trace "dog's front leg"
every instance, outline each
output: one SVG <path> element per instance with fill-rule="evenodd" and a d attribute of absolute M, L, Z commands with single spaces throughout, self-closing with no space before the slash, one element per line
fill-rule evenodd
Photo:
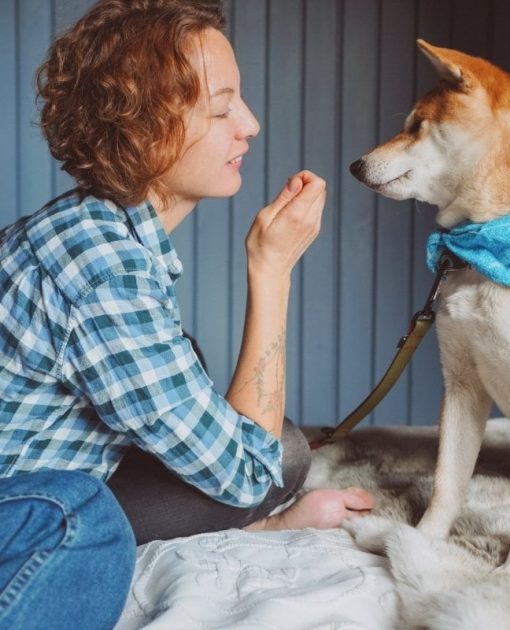
<path fill-rule="evenodd" d="M 491 401 L 473 368 L 466 371 L 465 365 L 461 379 L 457 373 L 454 378 L 445 370 L 445 394 L 442 406 L 439 431 L 439 454 L 435 472 L 432 496 L 430 504 L 418 526 L 421 531 L 429 535 L 444 538 L 448 536 L 453 522 L 460 511 L 468 484 L 473 472 L 482 441 Z"/>

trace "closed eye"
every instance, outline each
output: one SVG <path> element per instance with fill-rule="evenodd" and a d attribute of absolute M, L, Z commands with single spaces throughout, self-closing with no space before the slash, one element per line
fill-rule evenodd
<path fill-rule="evenodd" d="M 215 115 L 214 117 L 217 118 L 227 118 L 231 112 L 232 110 L 230 109 L 225 112 L 220 114 Z"/>

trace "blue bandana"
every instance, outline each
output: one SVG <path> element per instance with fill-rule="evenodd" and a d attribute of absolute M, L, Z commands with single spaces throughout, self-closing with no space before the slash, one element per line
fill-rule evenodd
<path fill-rule="evenodd" d="M 432 271 L 436 272 L 438 262 L 443 250 L 447 249 L 469 264 L 480 273 L 495 283 L 510 286 L 510 216 L 504 216 L 485 223 L 473 223 L 468 220 L 448 231 L 435 231 L 429 237 L 427 243 L 427 266 Z"/>

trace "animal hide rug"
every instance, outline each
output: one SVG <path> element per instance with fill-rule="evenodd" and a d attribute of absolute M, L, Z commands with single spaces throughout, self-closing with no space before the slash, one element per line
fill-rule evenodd
<path fill-rule="evenodd" d="M 510 420 L 495 419 L 489 421 L 481 453 L 461 512 L 447 541 L 427 537 L 414 528 L 428 505 L 437 451 L 437 429 L 430 427 L 393 427 L 361 429 L 353 432 L 335 444 L 324 446 L 313 453 L 312 466 L 304 488 L 362 486 L 376 496 L 376 506 L 371 516 L 351 520 L 345 525 L 359 545 L 366 550 L 387 555 L 398 592 L 400 604 L 400 628 L 450 630 L 510 629 L 510 565 L 502 567 L 510 551 Z"/>

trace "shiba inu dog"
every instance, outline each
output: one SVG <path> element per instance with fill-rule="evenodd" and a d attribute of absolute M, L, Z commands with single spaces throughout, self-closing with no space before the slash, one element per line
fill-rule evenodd
<path fill-rule="evenodd" d="M 385 196 L 400 200 L 415 198 L 438 206 L 437 223 L 452 233 L 461 226 L 468 225 L 475 230 L 489 226 L 488 234 L 497 237 L 496 254 L 483 251 L 481 255 L 510 275 L 510 260 L 505 260 L 505 237 L 510 242 L 510 223 L 501 225 L 500 219 L 510 214 L 510 75 L 485 60 L 418 40 L 417 45 L 439 72 L 439 85 L 418 101 L 406 120 L 403 131 L 387 142 L 375 148 L 351 165 L 351 172 L 363 183 Z M 492 401 L 510 418 L 510 286 L 491 280 L 473 265 L 448 274 L 446 282 L 442 283 L 437 324 L 445 391 L 440 418 L 440 443 L 431 502 L 418 526 L 426 534 L 446 538 L 458 513 L 477 458 Z M 500 249 L 504 260 L 496 261 Z"/>

